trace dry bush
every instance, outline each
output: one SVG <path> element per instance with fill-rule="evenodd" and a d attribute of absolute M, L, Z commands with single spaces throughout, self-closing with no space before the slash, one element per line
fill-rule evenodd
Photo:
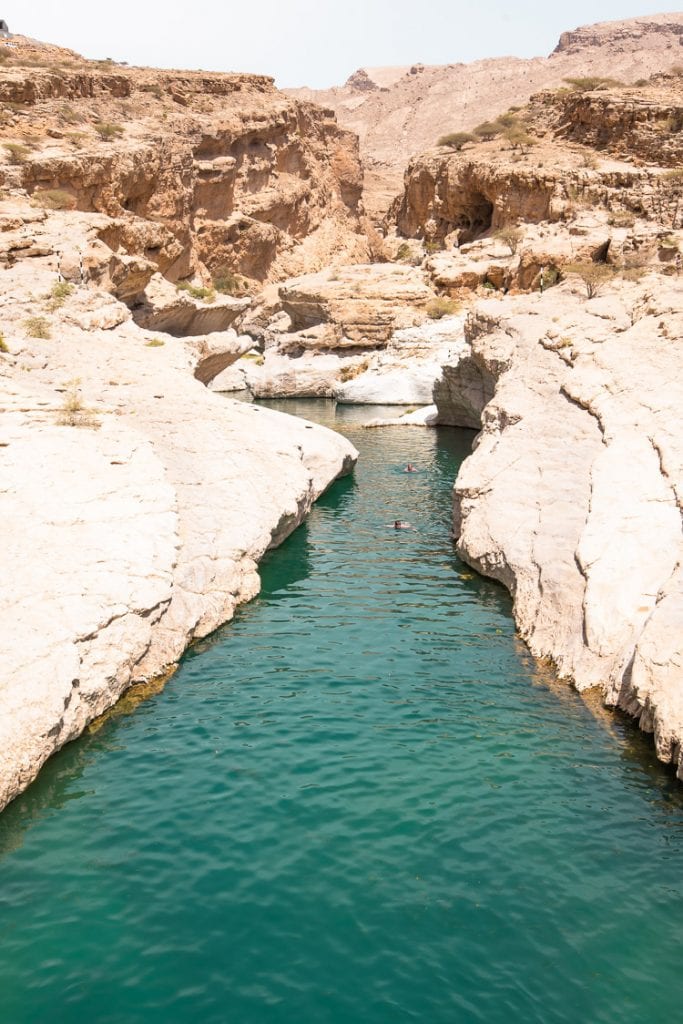
<path fill-rule="evenodd" d="M 83 405 L 80 392 L 80 378 L 75 378 L 67 383 L 67 391 L 58 416 L 59 425 L 97 429 L 101 425 L 94 412 Z"/>
<path fill-rule="evenodd" d="M 64 136 L 65 141 L 69 142 L 75 149 L 81 149 L 84 143 L 84 141 L 87 137 L 85 133 L 81 132 L 75 132 L 71 133 L 65 133 Z"/>
<path fill-rule="evenodd" d="M 511 254 L 514 254 L 523 238 L 524 233 L 522 229 L 515 226 L 509 225 L 501 228 L 494 232 L 494 237 L 499 240 L 504 244 L 509 247 Z"/>
<path fill-rule="evenodd" d="M 364 373 L 368 368 L 370 362 L 366 359 L 358 362 L 358 363 L 346 365 L 340 369 L 339 378 L 341 382 L 346 382 L 356 378 Z"/>
<path fill-rule="evenodd" d="M 32 196 L 32 201 L 38 206 L 55 211 L 75 210 L 77 203 L 76 199 L 72 194 L 60 189 L 37 189 Z"/>
<path fill-rule="evenodd" d="M 64 104 L 59 109 L 59 123 L 73 125 L 84 123 L 85 117 L 82 112 L 76 110 L 68 104 Z"/>
<path fill-rule="evenodd" d="M 627 211 L 620 211 L 616 210 L 610 214 L 607 222 L 609 226 L 627 228 L 632 228 L 635 224 L 635 215 Z"/>
<path fill-rule="evenodd" d="M 118 124 L 109 122 L 98 122 L 93 126 L 102 140 L 109 141 L 120 136 L 123 134 L 124 130 L 122 126 Z"/>
<path fill-rule="evenodd" d="M 587 299 L 590 299 L 597 296 L 608 282 L 614 278 L 615 268 L 607 264 L 589 262 L 591 263 L 571 263 L 566 265 L 565 272 L 579 276 L 583 282 L 586 290 Z"/>
<path fill-rule="evenodd" d="M 436 297 L 427 303 L 425 310 L 430 319 L 437 320 L 441 319 L 446 316 L 458 314 L 461 307 L 459 303 L 449 298 L 443 297 Z"/>
<path fill-rule="evenodd" d="M 51 337 L 51 327 L 50 323 L 45 317 L 37 316 L 28 317 L 24 322 L 24 328 L 28 337 L 43 340 L 49 340 Z"/>
<path fill-rule="evenodd" d="M 7 155 L 10 164 L 15 165 L 19 165 L 25 163 L 30 153 L 29 147 L 23 144 L 17 143 L 3 143 L 3 147 Z"/>

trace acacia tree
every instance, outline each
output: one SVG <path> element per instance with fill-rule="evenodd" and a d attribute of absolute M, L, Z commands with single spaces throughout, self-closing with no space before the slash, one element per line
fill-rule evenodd
<path fill-rule="evenodd" d="M 566 270 L 569 273 L 575 274 L 580 277 L 584 284 L 586 291 L 587 298 L 591 299 L 599 294 L 604 287 L 613 277 L 615 272 L 612 266 L 602 263 L 573 263 L 567 265 Z"/>
<path fill-rule="evenodd" d="M 475 136 L 471 133 L 467 132 L 455 132 L 440 137 L 438 141 L 438 146 L 444 146 L 460 151 L 465 144 L 469 142 L 473 142 L 477 141 Z"/>

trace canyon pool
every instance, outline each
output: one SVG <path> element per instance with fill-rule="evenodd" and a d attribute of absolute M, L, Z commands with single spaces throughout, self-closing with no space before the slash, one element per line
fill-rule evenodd
<path fill-rule="evenodd" d="M 38 781 L 0 816 L 0 1021 L 4 1024 L 443 1024 L 533 1023 L 640 1024 L 680 1019 L 683 991 L 683 800 L 671 772 L 656 763 L 651 742 L 626 721 L 603 713 L 535 663 L 515 636 L 509 598 L 500 586 L 477 577 L 455 557 L 450 537 L 451 485 L 474 435 L 451 429 L 360 429 L 373 410 L 291 401 L 277 406 L 341 429 L 362 452 L 356 475 L 334 484 L 299 531 L 262 563 L 263 594 L 217 634 L 193 648 L 169 683 L 133 708 L 129 702 L 49 762 Z M 387 526 L 399 517 L 416 529 L 397 532 Z M 402 472 L 408 460 L 420 468 L 416 475 Z"/>

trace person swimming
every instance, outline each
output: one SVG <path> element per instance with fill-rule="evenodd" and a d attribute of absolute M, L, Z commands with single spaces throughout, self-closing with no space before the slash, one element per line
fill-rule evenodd
<path fill-rule="evenodd" d="M 392 527 L 396 530 L 409 529 L 413 529 L 410 523 L 400 520 L 395 520 Z"/>
<path fill-rule="evenodd" d="M 418 472 L 418 470 L 409 462 L 406 466 L 404 470 L 404 473 L 411 473 Z"/>

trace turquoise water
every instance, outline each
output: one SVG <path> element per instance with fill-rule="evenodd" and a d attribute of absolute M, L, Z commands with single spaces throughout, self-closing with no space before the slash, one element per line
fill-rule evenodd
<path fill-rule="evenodd" d="M 368 410 L 341 409 L 337 424 L 363 452 L 355 478 L 338 482 L 319 503 L 307 523 L 263 564 L 263 594 L 214 637 L 192 650 L 164 691 L 60 752 L 33 787 L 0 817 L 0 1021 L 4 1024 L 346 1024 L 635 1023 L 681 1020 L 683 808 L 676 783 L 630 724 L 593 713 L 579 697 L 536 667 L 514 636 L 509 599 L 498 585 L 476 578 L 454 556 L 449 536 L 451 483 L 473 435 L 453 430 L 358 430 Z M 328 403 L 288 403 L 286 408 L 329 421 L 335 412 Z M 385 526 L 400 516 L 417 529 L 398 533 Z M 414 476 L 400 472 L 408 459 L 421 468 Z"/>

